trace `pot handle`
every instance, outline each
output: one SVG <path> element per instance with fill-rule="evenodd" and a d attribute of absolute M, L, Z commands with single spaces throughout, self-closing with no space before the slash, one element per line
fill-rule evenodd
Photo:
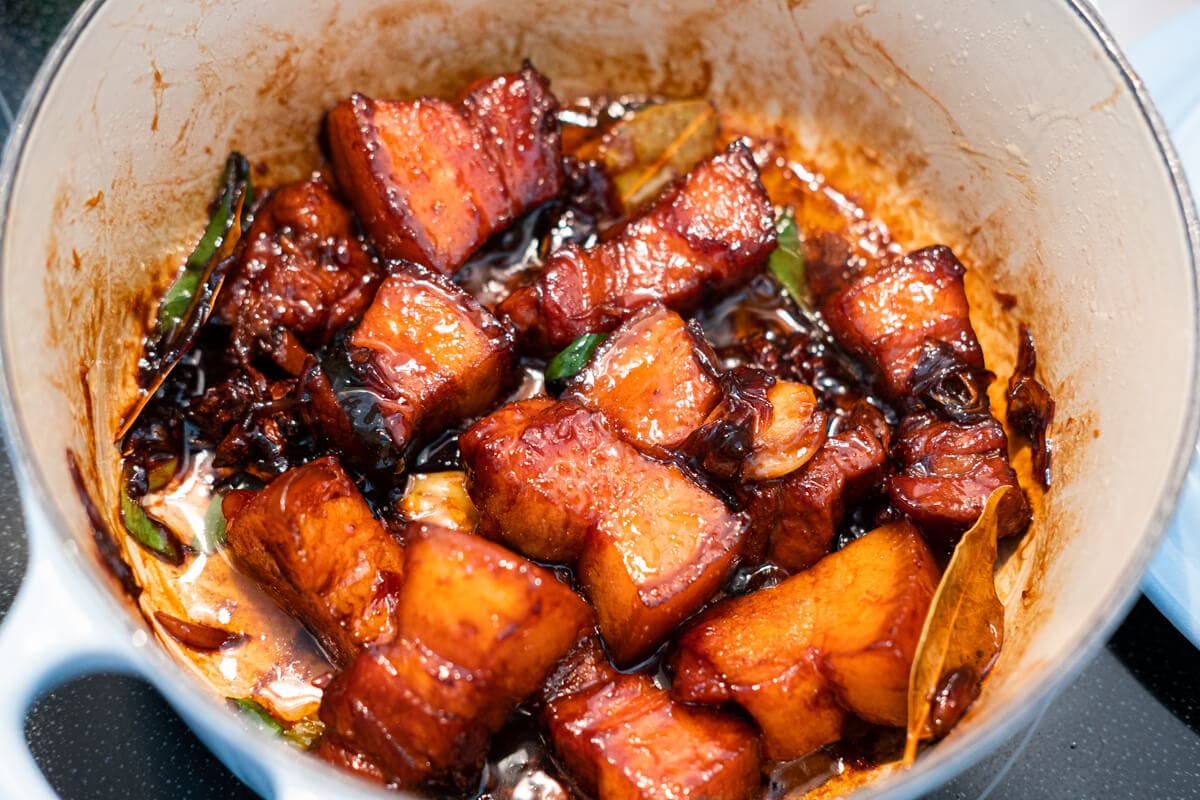
<path fill-rule="evenodd" d="M 30 705 L 44 692 L 73 677 L 101 671 L 136 672 L 136 642 L 108 618 L 99 614 L 89 614 L 64 574 L 63 561 L 70 556 L 63 552 L 48 552 L 59 545 L 37 504 L 24 502 L 30 547 L 28 568 L 16 598 L 0 628 L 0 753 L 4 759 L 0 775 L 0 796 L 37 800 L 52 800 L 57 797 L 32 756 L 24 735 L 24 720 Z"/>

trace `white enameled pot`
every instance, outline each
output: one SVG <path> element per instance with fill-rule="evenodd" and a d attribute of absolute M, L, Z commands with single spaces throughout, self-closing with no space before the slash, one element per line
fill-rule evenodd
<path fill-rule="evenodd" d="M 944 782 L 1020 728 L 1080 669 L 1119 620 L 1170 514 L 1197 429 L 1196 218 L 1162 127 L 1139 84 L 1089 5 L 1072 1 L 663 0 L 623 4 L 604 0 L 346 0 L 309 3 L 219 0 L 190 4 L 112 0 L 85 2 L 36 79 L 6 152 L 2 175 L 3 240 L 0 279 L 4 416 L 30 536 L 30 570 L 0 636 L 0 797 L 52 796 L 25 748 L 22 720 L 35 695 L 69 676 L 100 669 L 126 670 L 149 679 L 238 777 L 268 798 L 368 797 L 375 791 L 254 730 L 169 657 L 99 563 L 89 525 L 68 472 L 67 451 L 81 454 L 85 482 L 111 517 L 117 503 L 115 426 L 132 393 L 138 337 L 152 287 L 161 285 L 198 229 L 219 162 L 233 146 L 285 177 L 314 164 L 321 111 L 354 89 L 385 97 L 448 92 L 478 74 L 509 69 L 529 55 L 562 95 L 608 89 L 710 95 L 726 110 L 755 112 L 788 126 L 813 153 L 837 153 L 868 183 L 891 174 L 876 188 L 895 212 L 934 221 L 913 231 L 949 241 L 988 285 L 1014 295 L 1039 344 L 1042 374 L 1058 401 L 1055 483 L 1035 528 L 999 572 L 1008 610 L 1004 653 L 980 700 L 956 730 L 908 771 L 884 770 L 861 795 L 914 796 Z M 1012 343 L 995 341 L 991 369 L 1006 376 Z"/>

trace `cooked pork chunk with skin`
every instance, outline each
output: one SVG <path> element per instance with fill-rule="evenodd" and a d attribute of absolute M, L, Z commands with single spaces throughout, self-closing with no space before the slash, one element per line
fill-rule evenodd
<path fill-rule="evenodd" d="M 396 612 L 400 631 L 460 666 L 487 674 L 487 683 L 514 704 L 533 692 L 585 629 L 593 627 L 593 613 L 584 600 L 551 572 L 495 543 L 473 534 L 418 524 L 407 533 L 405 582 L 397 597 Z"/>
<path fill-rule="evenodd" d="M 776 586 L 721 602 L 706 611 L 680 635 L 674 660 L 673 696 L 685 701 L 720 705 L 732 701 L 748 711 L 761 728 L 766 756 L 774 761 L 795 758 L 840 738 L 847 712 L 880 725 L 903 726 L 906 719 L 909 669 L 928 609 L 940 576 L 933 557 L 914 525 L 905 521 L 878 528 Z"/>
<path fill-rule="evenodd" d="M 963 283 L 964 268 L 949 248 L 939 245 L 918 250 L 873 272 L 857 278 L 825 300 L 821 309 L 834 336 L 852 354 L 864 360 L 877 374 L 880 388 L 892 399 L 903 400 L 911 394 L 910 380 L 923 352 L 926 338 L 949 345 L 968 369 L 983 370 L 983 355 L 968 315 L 968 305 Z"/>
<path fill-rule="evenodd" d="M 631 664 L 661 643 L 675 625 L 698 609 L 719 587 L 735 561 L 746 526 L 745 516 L 730 513 L 721 502 L 688 479 L 677 467 L 649 459 L 616 435 L 604 416 L 571 402 L 538 398 L 507 405 L 475 424 L 459 438 L 462 456 L 469 475 L 469 491 L 481 514 L 480 531 L 533 558 L 577 564 L 577 575 L 597 613 L 600 629 L 611 655 L 619 664 Z"/>
<path fill-rule="evenodd" d="M 751 725 L 722 713 L 677 702 L 654 684 L 648 675 L 620 674 L 609 665 L 594 638 L 583 641 L 563 663 L 545 691 L 544 716 L 553 748 L 580 786 L 598 800 L 655 800 L 666 797 L 681 800 L 747 800 L 758 795 L 761 783 L 758 735 Z"/>
<path fill-rule="evenodd" d="M 975 523 L 985 507 L 987 498 L 998 487 L 1005 485 L 1015 488 L 1004 497 L 998 509 L 998 536 L 1003 537 L 1024 532 L 1032 515 L 1027 499 L 1008 460 L 1008 440 L 1000 423 L 990 416 L 965 424 L 942 420 L 930 412 L 905 416 L 897 431 L 892 452 L 902 471 L 889 479 L 889 493 L 894 506 L 912 518 L 931 539 L 951 548 L 960 536 Z"/>
<path fill-rule="evenodd" d="M 572 462 L 571 455 L 587 454 L 610 440 L 600 422 L 576 430 L 565 424 L 560 431 L 545 425 L 546 418 L 559 405 L 548 397 L 538 397 L 505 405 L 476 423 L 459 437 L 463 464 L 468 474 L 468 492 L 480 515 L 478 530 L 483 535 L 502 542 L 529 557 L 542 561 L 571 563 L 577 560 L 583 549 L 592 519 L 589 515 L 580 516 L 575 512 L 589 502 L 584 490 L 592 484 L 588 464 Z"/>
<path fill-rule="evenodd" d="M 492 733 L 500 727 L 511 708 L 498 704 L 483 679 L 473 671 L 450 662 L 419 642 L 402 635 L 389 645 L 369 648 L 357 657 L 326 687 L 318 716 L 326 726 L 324 740 L 365 756 L 365 764 L 380 771 L 387 781 L 414 788 L 428 781 L 450 784 L 461 789 L 469 785 L 485 753 Z M 358 765 L 334 758 L 336 765 L 352 769 Z M 333 747 L 324 755 L 337 756 L 340 750 Z"/>
<path fill-rule="evenodd" d="M 244 246 L 214 310 L 216 317 L 234 327 L 234 345 L 241 355 L 252 358 L 263 352 L 294 375 L 305 355 L 303 348 L 327 344 L 335 333 L 356 319 L 370 302 L 382 275 L 354 234 L 349 212 L 336 200 L 323 180 L 318 178 L 284 185 L 273 191 L 255 212 L 254 221 L 243 238 Z"/>
<path fill-rule="evenodd" d="M 592 622 L 592 612 L 576 594 L 548 571 L 491 542 L 470 534 L 424 527 L 408 536 L 405 582 L 397 597 L 399 635 L 391 644 L 369 648 L 360 655 L 326 688 L 320 711 L 328 739 L 341 747 L 364 754 L 389 780 L 411 788 L 431 781 L 466 787 L 481 766 L 490 739 L 521 701 L 536 690 Z"/>
<path fill-rule="evenodd" d="M 698 166 L 610 239 L 590 249 L 570 245 L 553 252 L 534 285 L 515 290 L 498 308 L 521 329 L 530 347 L 547 352 L 558 351 L 582 334 L 614 330 L 628 312 L 655 301 L 686 314 L 717 293 L 746 280 L 761 269 L 775 242 L 774 214 L 748 147 L 736 141 L 724 152 Z"/>
<path fill-rule="evenodd" d="M 446 275 L 454 272 L 485 240 L 531 207 L 556 195 L 561 185 L 561 134 L 557 118 L 558 105 L 545 78 L 527 65 L 520 72 L 482 80 L 471 87 L 458 106 L 432 97 L 408 101 L 375 100 L 357 93 L 332 108 L 327 119 L 328 140 L 337 178 L 380 254 L 389 259 L 404 259 L 420 263 Z"/>
<path fill-rule="evenodd" d="M 436 432 L 449 425 L 488 410 L 511 383 L 514 364 L 513 345 L 507 330 L 469 295 L 448 280 L 411 265 L 399 266 L 381 285 L 375 299 L 348 340 L 347 350 L 351 363 L 366 387 L 377 395 L 377 403 L 392 441 L 401 450 L 425 433 Z"/>
<path fill-rule="evenodd" d="M 257 493 L 233 492 L 223 502 L 228 521 L 227 540 L 240 562 L 282 607 L 306 624 L 337 664 L 346 664 L 367 644 L 390 641 L 395 635 L 395 601 L 404 571 L 404 553 L 400 544 L 373 515 L 358 489 L 334 457 L 330 456 L 287 471 Z"/>
<path fill-rule="evenodd" d="M 581 372 L 568 385 L 562 397 L 604 413 L 619 434 L 644 452 L 657 453 L 680 444 L 703 423 L 720 399 L 720 389 L 705 356 L 697 348 L 706 346 L 699 330 L 694 330 L 676 313 L 655 302 L 632 315 L 608 338 Z"/>
<path fill-rule="evenodd" d="M 557 116 L 560 104 L 550 90 L 548 80 L 526 63 L 519 72 L 478 79 L 462 93 L 460 102 L 464 114 L 498 171 L 515 216 L 519 216 L 524 210 L 553 197 L 559 192 L 563 178 L 561 162 L 561 133 Z"/>
<path fill-rule="evenodd" d="M 807 464 L 781 481 L 753 487 L 748 507 L 755 541 L 766 547 L 768 559 L 793 572 L 805 569 L 827 553 L 847 508 L 884 480 L 887 454 L 879 440 L 865 428 L 858 427 L 828 438 Z"/>

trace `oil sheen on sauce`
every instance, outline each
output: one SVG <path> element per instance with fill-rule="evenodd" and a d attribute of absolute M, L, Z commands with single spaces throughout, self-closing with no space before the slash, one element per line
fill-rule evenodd
<path fill-rule="evenodd" d="M 208 553 L 199 543 L 206 537 L 205 516 L 212 499 L 213 472 L 210 452 L 194 452 L 176 480 L 162 491 L 148 495 L 144 503 L 149 512 L 169 527 L 185 543 L 195 543 L 196 552 L 177 568 L 136 547 L 128 548 L 129 562 L 143 590 L 138 603 L 149 621 L 157 610 L 183 620 L 243 634 L 245 639 L 237 646 L 206 653 L 183 645 L 151 621 L 161 643 L 222 697 L 254 699 L 283 721 L 295 721 L 316 712 L 322 693 L 312 682 L 329 671 L 329 664 L 305 629 L 297 621 L 282 611 L 254 581 L 240 573 L 228 548 L 217 548 Z"/>

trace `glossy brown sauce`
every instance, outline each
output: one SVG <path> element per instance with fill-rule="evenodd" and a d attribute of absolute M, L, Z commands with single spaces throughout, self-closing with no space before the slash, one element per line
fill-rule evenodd
<path fill-rule="evenodd" d="M 241 641 L 209 648 L 193 646 L 160 623 L 155 629 L 162 643 L 224 697 L 252 697 L 281 720 L 297 720 L 315 712 L 330 665 L 307 632 L 239 571 L 227 550 L 197 551 L 177 567 L 133 546 L 128 567 L 144 592 L 139 602 L 148 618 L 164 614 L 175 620 L 244 635 Z M 871 391 L 865 370 L 835 344 L 818 316 L 794 305 L 766 273 L 696 315 L 725 370 L 745 365 L 769 366 L 814 387 L 822 407 L 830 412 L 834 431 L 860 399 L 878 407 L 894 425 L 897 413 Z M 180 402 L 227 376 L 231 366 L 220 357 L 225 343 L 219 334 L 202 338 L 199 348 L 165 385 L 134 432 L 127 458 L 149 468 L 182 451 L 173 479 L 145 499 L 146 508 L 188 545 L 204 536 L 206 512 L 216 490 L 259 486 L 264 476 L 213 466 L 209 442 L 177 412 Z M 795 207 L 801 241 L 811 264 L 819 261 L 821 249 L 840 241 L 859 265 L 888 258 L 922 242 L 897 242 L 888 226 L 829 180 L 819 166 L 799 160 L 796 148 L 779 134 L 749 138 L 773 203 Z M 605 203 L 595 201 L 594 177 L 583 164 L 568 166 L 569 203 L 555 200 L 537 207 L 493 239 L 461 269 L 454 279 L 490 308 L 536 273 L 549 249 L 567 242 L 593 244 L 621 220 Z M 580 797 L 558 765 L 534 719 L 536 709 L 522 706 L 494 739 L 475 797 L 488 800 L 553 800 Z M 773 765 L 764 779 L 765 798 L 799 797 L 837 777 L 897 759 L 904 740 L 895 731 L 861 725 L 844 740 L 791 762 Z M 647 97 L 585 98 L 562 111 L 566 152 L 591 132 L 647 102 Z M 456 429 L 440 433 L 409 458 L 410 473 L 461 469 Z M 718 597 L 739 595 L 780 582 L 787 573 L 769 563 L 735 570 Z M 367 481 L 365 493 L 378 515 L 392 517 L 405 482 L 402 478 L 389 487 Z M 526 398 L 543 390 L 543 360 L 524 359 L 521 382 L 508 399 Z M 362 393 L 362 404 L 344 403 L 360 432 L 378 427 L 369 390 L 355 386 L 345 391 Z M 874 509 L 848 514 L 834 546 L 839 547 L 868 530 Z M 666 645 L 631 671 L 650 673 L 661 687 L 669 687 L 670 677 L 663 665 Z M 315 442 L 297 446 L 301 459 L 308 447 L 317 455 Z M 722 122 L 728 138 L 738 135 L 733 124 Z M 336 366 L 329 377 L 339 392 Z"/>

